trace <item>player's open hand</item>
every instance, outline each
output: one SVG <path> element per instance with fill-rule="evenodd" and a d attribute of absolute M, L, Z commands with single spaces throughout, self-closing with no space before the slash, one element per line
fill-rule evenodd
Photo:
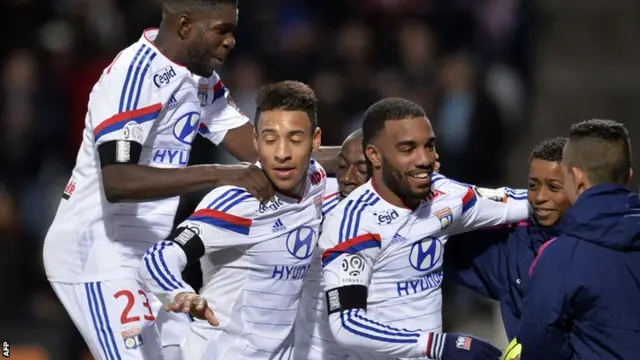
<path fill-rule="evenodd" d="M 219 322 L 215 317 L 213 310 L 209 307 L 205 298 L 196 293 L 183 292 L 178 294 L 174 297 L 174 301 L 167 306 L 167 311 L 177 312 L 181 312 L 189 314 L 196 318 L 208 321 L 212 326 L 218 326 Z"/>
<path fill-rule="evenodd" d="M 215 165 L 217 168 L 218 186 L 229 185 L 244 188 L 263 204 L 273 199 L 275 195 L 275 191 L 272 184 L 268 179 L 263 171 L 258 167 L 252 164 L 246 163 L 242 163 L 237 165 Z"/>

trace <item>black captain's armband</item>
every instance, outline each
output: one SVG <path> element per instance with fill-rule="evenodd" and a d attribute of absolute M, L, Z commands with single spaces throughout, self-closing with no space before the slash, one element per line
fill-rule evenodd
<path fill-rule="evenodd" d="M 167 240 L 176 243 L 185 252 L 187 259 L 187 263 L 192 263 L 200 259 L 204 255 L 205 251 L 204 243 L 200 237 L 198 229 L 186 227 L 183 226 L 176 229 L 170 234 Z"/>
<path fill-rule="evenodd" d="M 351 309 L 362 309 L 366 310 L 368 290 L 366 286 L 360 285 L 351 285 L 347 286 L 332 289 L 326 292 L 327 308 L 329 314 Z"/>
<path fill-rule="evenodd" d="M 136 142 L 124 140 L 117 140 L 113 141 L 109 141 L 99 145 L 98 150 L 101 166 L 102 167 L 115 164 L 138 164 L 141 155 L 142 145 Z"/>

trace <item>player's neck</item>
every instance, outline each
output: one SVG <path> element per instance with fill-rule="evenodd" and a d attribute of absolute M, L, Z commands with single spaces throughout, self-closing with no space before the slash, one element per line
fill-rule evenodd
<path fill-rule="evenodd" d="M 158 32 L 157 36 L 153 41 L 154 44 L 163 55 L 170 60 L 175 63 L 180 64 L 186 64 L 184 51 L 181 51 L 179 46 L 177 46 L 177 39 L 171 37 L 166 30 L 161 27 Z"/>
<path fill-rule="evenodd" d="M 299 183 L 291 189 L 286 191 L 275 189 L 280 193 L 288 197 L 296 199 L 300 201 L 303 197 L 306 189 L 306 178 L 303 177 L 303 179 L 299 181 Z"/>
<path fill-rule="evenodd" d="M 384 182 L 381 176 L 375 176 L 375 174 L 372 178 L 372 184 L 375 190 L 382 199 L 394 206 L 411 210 L 415 210 L 419 206 L 422 201 L 421 199 L 405 199 L 391 190 Z"/>

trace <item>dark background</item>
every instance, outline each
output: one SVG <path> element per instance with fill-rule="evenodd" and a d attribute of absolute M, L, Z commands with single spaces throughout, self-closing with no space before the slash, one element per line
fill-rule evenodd
<path fill-rule="evenodd" d="M 248 116 L 253 117 L 255 93 L 266 82 L 293 79 L 310 83 L 321 99 L 320 120 L 325 145 L 339 145 L 345 136 L 360 125 L 360 116 L 370 103 L 387 96 L 405 97 L 424 105 L 436 131 L 444 172 L 450 177 L 480 185 L 524 187 L 526 179 L 526 158 L 531 147 L 546 136 L 566 135 L 570 123 L 593 117 L 613 118 L 626 124 L 635 140 L 640 132 L 640 3 L 629 1 L 424 0 L 345 0 L 339 1 L 265 0 L 242 0 L 237 45 L 221 74 L 238 105 Z M 0 271 L 3 288 L 0 304 L 0 340 L 12 342 L 15 359 L 79 359 L 85 347 L 45 279 L 41 263 L 41 246 L 74 162 L 80 142 L 89 91 L 103 70 L 120 50 L 139 38 L 144 28 L 157 26 L 160 18 L 159 5 L 151 0 L 3 0 L 0 5 L 0 27 L 4 45 L 0 48 L 0 163 Z M 461 329 L 506 344 L 495 306 L 457 289 L 448 289 L 445 304 L 447 329 Z M 230 156 L 203 141 L 195 141 L 191 162 L 234 162 Z M 188 214 L 198 195 L 184 199 L 177 221 Z"/>

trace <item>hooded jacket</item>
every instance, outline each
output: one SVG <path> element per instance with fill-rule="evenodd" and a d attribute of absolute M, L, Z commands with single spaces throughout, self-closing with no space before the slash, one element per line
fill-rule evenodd
<path fill-rule="evenodd" d="M 529 281 L 529 270 L 540 249 L 545 243 L 559 234 L 557 227 L 542 227 L 532 221 L 510 226 L 479 230 L 454 236 L 446 243 L 444 265 L 446 278 L 481 295 L 495 300 L 499 302 L 504 327 L 509 340 L 516 336 L 522 314 L 524 293 Z"/>
<path fill-rule="evenodd" d="M 559 230 L 563 234 L 549 242 L 533 263 L 530 282 L 525 292 L 522 319 L 516 336 L 522 347 L 521 360 L 604 359 L 640 359 L 639 345 L 640 341 L 640 198 L 624 187 L 605 183 L 586 190 L 564 216 Z"/>

